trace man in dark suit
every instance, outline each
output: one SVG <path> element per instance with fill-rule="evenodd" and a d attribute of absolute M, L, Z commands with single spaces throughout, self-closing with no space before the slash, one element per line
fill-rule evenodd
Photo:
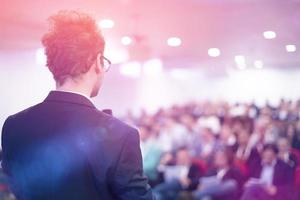
<path fill-rule="evenodd" d="M 2 166 L 9 178 L 11 189 L 19 200 L 93 200 L 126 199 L 130 200 L 141 199 L 153 199 L 151 191 L 146 179 L 143 175 L 141 154 L 139 144 L 139 135 L 137 131 L 115 118 L 96 109 L 89 97 L 96 96 L 102 84 L 104 74 L 108 69 L 110 62 L 103 56 L 104 48 L 104 40 L 94 20 L 86 14 L 73 11 L 64 11 L 50 17 L 51 27 L 48 33 L 43 37 L 42 41 L 46 51 L 48 67 L 52 73 L 56 82 L 57 90 L 51 92 L 43 102 L 11 116 L 6 120 L 2 130 L 2 141 L 3 157 Z"/>
<path fill-rule="evenodd" d="M 277 146 L 273 144 L 266 144 L 263 149 L 261 162 L 258 162 L 257 166 L 250 169 L 250 178 L 245 185 L 245 190 L 241 200 L 250 200 L 254 199 L 261 200 L 280 200 L 284 199 L 289 200 L 291 197 L 291 193 L 293 178 L 293 172 L 290 166 L 279 159 L 277 159 L 277 155 L 278 151 Z"/>
<path fill-rule="evenodd" d="M 193 192 L 194 199 L 209 199 L 220 200 L 218 199 L 225 200 L 229 199 L 232 200 L 239 199 L 240 195 L 240 192 L 244 179 L 239 169 L 234 166 L 234 155 L 231 147 L 219 147 L 214 154 L 214 165 L 212 169 L 207 172 L 206 177 L 200 178 L 199 186 L 197 190 Z"/>

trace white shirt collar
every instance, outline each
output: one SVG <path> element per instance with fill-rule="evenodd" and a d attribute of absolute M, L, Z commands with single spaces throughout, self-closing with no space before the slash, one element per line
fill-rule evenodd
<path fill-rule="evenodd" d="M 55 91 L 61 92 L 65 92 L 69 93 L 76 94 L 80 95 L 86 98 L 92 103 L 93 103 L 92 99 L 86 95 L 82 93 L 73 91 L 72 91 L 58 90 Z"/>
<path fill-rule="evenodd" d="M 274 167 L 276 165 L 277 161 L 277 160 L 276 158 L 273 162 L 272 160 L 272 163 L 268 165 L 263 163 L 262 164 L 263 167 L 267 166 L 272 167 Z"/>

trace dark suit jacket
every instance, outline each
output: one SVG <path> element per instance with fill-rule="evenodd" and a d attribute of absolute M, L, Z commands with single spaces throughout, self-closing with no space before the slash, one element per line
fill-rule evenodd
<path fill-rule="evenodd" d="M 274 167 L 274 171 L 272 184 L 277 187 L 277 193 L 275 197 L 276 200 L 287 199 L 288 199 L 291 194 L 292 185 L 293 181 L 293 171 L 291 167 L 289 165 L 278 159 L 275 166 Z M 262 166 L 260 163 L 255 167 L 250 169 L 250 176 L 252 177 L 259 178 L 261 174 L 262 170 Z"/>
<path fill-rule="evenodd" d="M 222 178 L 222 182 L 229 181 L 227 180 L 232 180 L 236 181 L 237 185 L 237 191 L 236 191 L 231 194 L 223 195 L 221 197 L 217 197 L 214 199 L 218 200 L 220 199 L 225 200 L 229 199 L 232 200 L 239 199 L 239 198 L 241 194 L 242 188 L 245 181 L 245 177 L 242 174 L 239 169 L 233 166 L 231 166 L 226 172 Z M 207 174 L 207 176 L 213 176 L 217 175 L 217 169 L 211 169 Z"/>
<path fill-rule="evenodd" d="M 191 181 L 191 182 L 187 188 L 187 190 L 195 190 L 197 188 L 199 181 L 199 179 L 203 176 L 203 172 L 202 170 L 197 164 L 193 163 L 192 162 L 192 166 L 191 164 L 187 177 L 188 175 L 188 177 Z"/>
<path fill-rule="evenodd" d="M 130 200 L 141 199 L 152 199 L 152 194 L 146 179 L 143 175 L 141 154 L 139 144 L 139 136 L 137 131 L 113 117 L 100 111 L 85 97 L 74 93 L 52 91 L 43 102 L 7 118 L 3 127 L 2 136 L 3 159 L 2 164 L 4 171 L 9 175 L 11 187 L 19 200 L 93 200 L 126 199 Z"/>
<path fill-rule="evenodd" d="M 237 181 L 237 183 L 242 185 L 244 180 L 242 175 L 240 171 L 240 170 L 235 167 L 233 167 L 233 166 L 229 168 L 226 172 L 222 178 L 222 181 L 233 180 Z M 214 168 L 208 171 L 206 176 L 213 176 L 217 175 L 218 171 L 218 170 Z"/>

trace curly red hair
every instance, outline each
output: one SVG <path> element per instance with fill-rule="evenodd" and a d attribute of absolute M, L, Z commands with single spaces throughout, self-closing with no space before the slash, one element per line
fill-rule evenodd
<path fill-rule="evenodd" d="M 54 78 L 60 85 L 64 83 L 67 78 L 75 78 L 88 71 L 99 53 L 103 54 L 105 43 L 103 36 L 94 19 L 87 14 L 75 11 L 61 11 L 54 15 L 49 17 L 50 27 L 48 32 L 42 37 L 42 43 L 45 48 L 45 53 L 47 57 L 47 66 L 52 73 Z"/>

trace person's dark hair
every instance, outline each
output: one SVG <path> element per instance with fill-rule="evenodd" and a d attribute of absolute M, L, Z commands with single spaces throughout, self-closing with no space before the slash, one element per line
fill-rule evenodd
<path fill-rule="evenodd" d="M 249 117 L 245 117 L 237 116 L 239 117 L 234 117 L 231 122 L 231 126 L 233 126 L 235 124 L 240 124 L 242 127 L 244 129 L 251 134 L 253 133 L 254 129 L 254 120 Z"/>
<path fill-rule="evenodd" d="M 54 78 L 59 84 L 63 84 L 67 78 L 75 78 L 88 71 L 95 60 L 99 52 L 103 54 L 105 42 L 95 20 L 87 14 L 75 11 L 61 11 L 49 18 L 50 26 L 49 30 L 42 38 L 42 43 L 45 48 L 45 53 L 47 57 L 47 66 L 52 73 Z"/>
<path fill-rule="evenodd" d="M 276 154 L 278 154 L 278 150 L 279 151 L 277 146 L 275 144 L 271 143 L 267 144 L 266 143 L 263 147 L 263 151 L 270 150 L 274 152 Z"/>
<path fill-rule="evenodd" d="M 177 150 L 177 152 L 182 151 L 188 151 L 188 150 L 187 146 L 180 146 Z"/>

